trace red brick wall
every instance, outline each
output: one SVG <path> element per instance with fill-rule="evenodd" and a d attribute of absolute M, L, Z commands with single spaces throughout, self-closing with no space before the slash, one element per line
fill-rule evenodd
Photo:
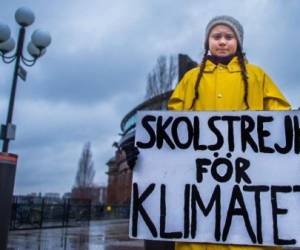
<path fill-rule="evenodd" d="M 108 162 L 108 176 L 107 199 L 107 203 L 115 205 L 125 205 L 130 203 L 131 192 L 132 172 L 129 168 L 125 160 L 126 159 L 124 151 L 118 150 L 115 153 L 115 157 L 114 161 Z"/>

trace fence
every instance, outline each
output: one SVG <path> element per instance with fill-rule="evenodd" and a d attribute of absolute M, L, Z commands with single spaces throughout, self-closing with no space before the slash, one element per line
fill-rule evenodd
<path fill-rule="evenodd" d="M 96 205 L 92 204 L 90 200 L 78 199 L 62 199 L 50 200 L 46 198 L 30 197 L 15 197 L 12 206 L 12 213 L 11 217 L 10 230 L 43 228 L 76 226 L 84 224 L 88 224 L 90 220 L 112 219 L 119 218 L 129 218 L 129 206 L 120 206 Z"/>

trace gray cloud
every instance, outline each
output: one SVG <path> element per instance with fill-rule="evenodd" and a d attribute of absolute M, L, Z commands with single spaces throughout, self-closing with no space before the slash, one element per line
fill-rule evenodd
<path fill-rule="evenodd" d="M 95 183 L 106 183 L 105 163 L 113 154 L 112 142 L 118 139 L 120 121 L 126 113 L 143 100 L 146 75 L 152 68 L 157 57 L 162 54 L 188 53 L 195 61 L 199 59 L 203 50 L 203 37 L 206 24 L 214 15 L 225 14 L 233 15 L 242 22 L 245 30 L 245 49 L 250 62 L 260 65 L 269 73 L 295 107 L 300 107 L 298 80 L 300 75 L 296 61 L 299 57 L 298 40 L 300 35 L 298 25 L 300 21 L 299 12 L 300 4 L 298 0 L 282 1 L 255 0 L 249 1 L 232 0 L 228 1 L 215 0 L 211 1 L 147 1 L 131 0 L 125 1 L 117 0 L 112 2 L 93 0 L 86 2 L 78 0 L 72 1 L 61 1 L 55 0 L 50 3 L 24 0 L 21 4 L 32 8 L 36 15 L 36 22 L 28 29 L 27 42 L 34 28 L 43 28 L 51 33 L 53 41 L 44 57 L 40 59 L 34 67 L 28 69 L 28 79 L 24 84 L 19 80 L 14 121 L 17 125 L 17 140 L 11 143 L 11 150 L 20 156 L 17 172 L 15 193 L 56 191 L 62 193 L 68 191 L 73 185 L 79 157 L 85 141 L 91 141 L 96 171 Z M 13 66 L 1 64 L 0 85 L 0 118 L 4 122 Z M 21 1 L 13 0 L 5 3 L 0 14 L 0 20 L 9 23 L 15 38 L 18 29 L 14 21 L 14 11 L 19 7 Z"/>

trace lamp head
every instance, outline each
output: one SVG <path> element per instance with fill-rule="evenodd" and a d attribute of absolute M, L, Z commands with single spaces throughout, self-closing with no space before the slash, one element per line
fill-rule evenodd
<path fill-rule="evenodd" d="M 17 23 L 23 27 L 26 27 L 30 25 L 34 22 L 35 18 L 34 14 L 29 8 L 25 7 L 21 7 L 20 9 L 19 7 L 15 13 L 15 19 Z"/>
<path fill-rule="evenodd" d="M 5 24 L 1 23 L 0 24 L 0 43 L 7 41 L 10 37 L 11 33 L 9 26 Z"/>
<path fill-rule="evenodd" d="M 15 48 L 15 42 L 13 38 L 10 38 L 4 42 L 0 43 L 0 51 L 4 54 L 5 54 L 11 51 Z"/>
<path fill-rule="evenodd" d="M 51 42 L 51 38 L 50 34 L 46 31 L 44 31 L 39 29 L 34 31 L 31 37 L 31 40 L 34 45 L 41 50 L 49 46 Z"/>
<path fill-rule="evenodd" d="M 28 53 L 35 59 L 36 59 L 44 55 L 46 51 L 46 49 L 43 49 L 41 50 L 35 46 L 32 42 L 29 42 L 28 46 L 27 47 Z"/>

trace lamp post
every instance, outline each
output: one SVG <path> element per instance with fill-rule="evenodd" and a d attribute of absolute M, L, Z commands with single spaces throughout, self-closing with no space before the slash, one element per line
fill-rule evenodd
<path fill-rule="evenodd" d="M 27 73 L 25 69 L 22 67 L 21 63 L 29 67 L 33 66 L 40 57 L 46 52 L 46 48 L 51 42 L 51 38 L 48 32 L 40 30 L 35 30 L 27 47 L 28 52 L 31 57 L 30 59 L 25 57 L 23 51 L 26 29 L 29 26 L 33 23 L 35 18 L 33 12 L 29 9 L 25 7 L 20 7 L 15 14 L 15 20 L 20 26 L 18 36 L 17 44 L 15 52 L 11 52 L 15 49 L 15 42 L 10 36 L 10 28 L 5 24 L 0 23 L 0 55 L 4 63 L 10 63 L 15 62 L 12 84 L 8 108 L 6 123 L 1 125 L 0 139 L 3 140 L 2 151 L 0 154 L 0 230 L 0 249 L 6 249 L 11 210 L 13 192 L 17 160 L 17 155 L 8 153 L 10 140 L 14 140 L 16 127 L 12 122 L 17 83 L 18 77 L 25 81 Z"/>

